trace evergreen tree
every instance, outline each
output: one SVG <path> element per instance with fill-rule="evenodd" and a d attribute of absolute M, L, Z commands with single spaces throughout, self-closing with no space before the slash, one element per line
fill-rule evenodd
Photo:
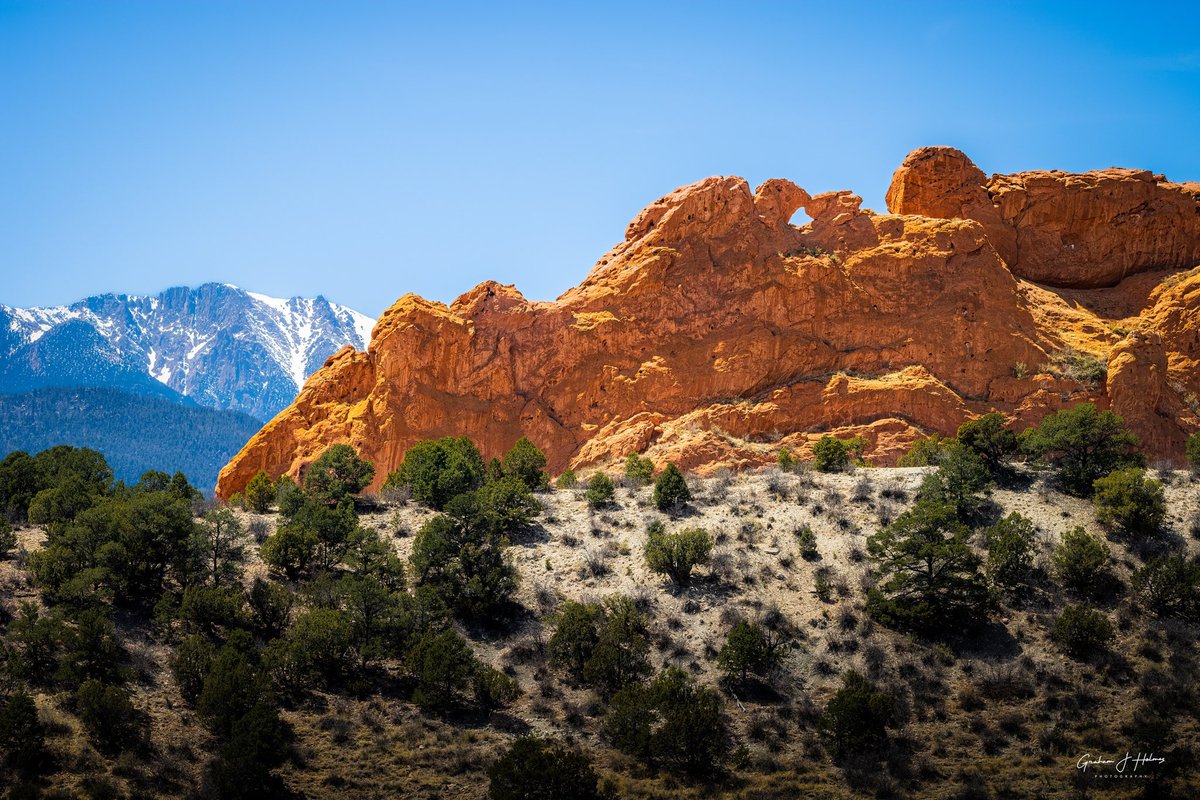
<path fill-rule="evenodd" d="M 697 566 L 707 564 L 710 558 L 713 545 L 712 538 L 704 529 L 692 528 L 673 533 L 667 533 L 662 523 L 657 521 L 649 527 L 644 551 L 647 564 L 652 571 L 667 575 L 677 587 L 690 585 L 692 569 Z"/>
<path fill-rule="evenodd" d="M 596 472 L 590 478 L 586 492 L 586 499 L 590 509 L 602 508 L 612 503 L 615 496 L 615 489 L 612 481 L 604 472 Z"/>
<path fill-rule="evenodd" d="M 489 769 L 489 800 L 611 800 L 615 795 L 598 787 L 598 778 L 587 756 L 578 750 L 559 743 L 528 736 L 515 739 L 510 747 Z"/>
<path fill-rule="evenodd" d="M 986 569 L 988 575 L 997 585 L 1012 587 L 1022 583 L 1028 575 L 1032 566 L 1036 530 L 1032 521 L 1016 512 L 1011 512 L 986 532 L 985 539 L 988 550 Z"/>
<path fill-rule="evenodd" d="M 521 436 L 500 462 L 503 475 L 517 478 L 531 491 L 538 491 L 549 486 L 549 477 L 545 470 L 547 458 L 528 438 Z"/>
<path fill-rule="evenodd" d="M 992 476 L 998 476 L 1006 467 L 1007 463 L 1018 453 L 1019 447 L 1017 435 L 1005 427 L 1004 415 L 993 412 L 963 423 L 957 431 L 957 441 L 961 445 L 978 456 Z"/>
<path fill-rule="evenodd" d="M 1123 419 L 1110 411 L 1098 411 L 1093 403 L 1082 403 L 1069 410 L 1062 410 L 1047 416 L 1039 427 L 1026 430 L 1021 437 L 1022 448 L 1028 453 L 1043 458 L 1055 468 L 1058 480 L 1065 491 L 1076 496 L 1084 497 L 1092 495 L 1095 480 L 1119 468 L 1137 465 L 1140 459 L 1131 452 L 1136 443 L 1136 437 L 1126 429 Z"/>
<path fill-rule="evenodd" d="M 15 451 L 8 454 L 0 463 L 0 518 L 12 522 L 23 522 L 27 519 L 30 503 L 42 487 L 37 462 L 32 456 L 22 451 Z"/>
<path fill-rule="evenodd" d="M 359 457 L 354 448 L 347 444 L 335 444 L 326 449 L 309 467 L 304 477 L 304 489 L 315 502 L 330 505 L 338 505 L 366 487 L 374 476 L 375 469 L 371 463 Z"/>
<path fill-rule="evenodd" d="M 259 470 L 247 485 L 244 495 L 245 502 L 247 510 L 260 514 L 268 512 L 276 494 L 276 486 L 265 471 Z"/>
<path fill-rule="evenodd" d="M 747 620 L 740 620 L 728 633 L 726 641 L 718 653 L 717 664 L 726 677 L 745 683 L 751 674 L 761 677 L 766 677 L 778 666 L 780 659 L 778 643 L 771 640 L 766 631 L 760 626 Z"/>
<path fill-rule="evenodd" d="M 859 673 L 850 670 L 842 676 L 842 686 L 826 706 L 818 722 L 819 728 L 835 758 L 877 750 L 887 739 L 887 728 L 894 726 L 896 721 L 895 704 L 891 697 L 879 691 Z"/>
<path fill-rule="evenodd" d="M 639 457 L 636 453 L 630 453 L 627 457 L 625 463 L 625 477 L 635 486 L 643 486 L 649 484 L 653 478 L 654 466 L 653 462 L 648 458 Z"/>
<path fill-rule="evenodd" d="M 675 510 L 682 507 L 691 500 L 691 494 L 686 481 L 683 475 L 674 463 L 669 463 L 655 483 L 653 495 L 653 500 L 657 508 L 661 511 Z"/>
<path fill-rule="evenodd" d="M 867 611 L 886 624 L 925 629 L 968 621 L 984 613 L 990 603 L 986 583 L 979 569 L 980 560 L 967 542 L 968 531 L 958 518 L 952 505 L 925 500 L 920 501 L 891 524 L 868 539 L 868 548 L 880 576 L 880 583 L 868 593 Z"/>
<path fill-rule="evenodd" d="M 992 482 L 987 468 L 981 458 L 973 451 L 961 445 L 954 444 L 947 449 L 936 472 L 926 476 L 921 483 L 919 497 L 935 502 L 951 505 L 960 520 L 967 522 L 978 514 L 985 502 L 985 493 L 989 491 Z"/>
<path fill-rule="evenodd" d="M 218 508 L 205 515 L 202 523 L 196 526 L 193 538 L 193 544 L 205 578 L 215 586 L 236 582 L 240 577 L 245 557 L 245 532 L 234 513 L 227 508 Z"/>
<path fill-rule="evenodd" d="M 406 453 L 400 469 L 389 475 L 384 485 L 384 489 L 406 485 L 410 487 L 414 499 L 440 510 L 455 496 L 475 489 L 482 485 L 485 477 L 485 466 L 479 451 L 468 437 L 445 437 L 440 439 L 423 441 L 412 446 Z"/>

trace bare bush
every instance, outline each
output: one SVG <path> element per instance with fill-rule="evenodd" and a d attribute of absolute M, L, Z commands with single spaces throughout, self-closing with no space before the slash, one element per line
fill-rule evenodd
<path fill-rule="evenodd" d="M 268 537 L 270 532 L 268 523 L 264 519 L 258 518 L 253 518 L 248 525 L 248 531 L 256 544 L 262 544 Z"/>
<path fill-rule="evenodd" d="M 586 577 L 589 575 L 596 578 L 602 577 L 609 573 L 608 558 L 605 549 L 592 547 L 588 547 L 584 552 L 584 561 L 580 569 L 580 577 Z"/>
<path fill-rule="evenodd" d="M 870 501 L 873 495 L 874 485 L 869 477 L 863 476 L 856 483 L 852 491 L 851 500 L 856 503 L 864 503 Z"/>

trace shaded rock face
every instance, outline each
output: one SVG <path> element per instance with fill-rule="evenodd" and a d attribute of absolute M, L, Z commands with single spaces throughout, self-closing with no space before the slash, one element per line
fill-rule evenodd
<path fill-rule="evenodd" d="M 240 492 L 258 469 L 297 476 L 331 443 L 348 442 L 376 464 L 376 489 L 416 440 L 446 435 L 469 434 L 488 457 L 500 455 L 524 434 L 545 450 L 551 470 L 611 465 L 632 451 L 701 472 L 771 463 L 782 445 L 804 454 L 823 433 L 866 436 L 870 461 L 891 464 L 919 435 L 952 434 L 965 419 L 998 409 L 1020 428 L 1084 399 L 1123 411 L 1154 455 L 1179 459 L 1186 433 L 1197 428 L 1199 271 L 1138 275 L 1128 288 L 1053 289 L 1023 280 L 1012 271 L 991 231 L 1012 231 L 970 160 L 951 150 L 906 159 L 888 203 L 920 205 L 938 215 L 876 215 L 849 191 L 811 195 L 787 180 L 770 180 L 754 191 L 739 177 L 713 177 L 675 191 L 643 210 L 581 284 L 552 302 L 529 302 L 515 288 L 490 282 L 476 287 L 448 306 L 406 294 L 379 319 L 366 353 L 343 348 L 309 379 L 297 400 L 260 431 L 220 474 L 218 494 Z M 1108 365 L 1107 382 L 1082 383 L 1049 366 L 1066 347 L 1090 354 Z M 801 228 L 787 222 L 800 206 L 813 220 Z M 1060 176 L 1064 194 L 1083 196 L 1070 176 Z M 1150 252 L 1114 241 L 1105 251 Z M 1055 207 L 1056 200 L 1045 195 L 1034 206 Z"/>
<path fill-rule="evenodd" d="M 963 153 L 950 147 L 926 147 L 911 153 L 894 175 L 886 196 L 891 213 L 978 220 L 1014 275 L 1053 286 L 1087 288 L 1113 286 L 1129 275 L 1151 270 L 1188 268 L 1200 263 L 1200 206 L 1196 184 L 1173 184 L 1147 171 L 1114 168 L 1078 174 L 1047 170 L 986 177 Z"/>

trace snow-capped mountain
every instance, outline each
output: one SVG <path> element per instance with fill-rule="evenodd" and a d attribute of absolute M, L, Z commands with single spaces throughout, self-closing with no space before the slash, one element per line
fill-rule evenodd
<path fill-rule="evenodd" d="M 177 287 L 154 296 L 98 295 L 61 308 L 16 308 L 0 305 L 0 392 L 13 393 L 49 386 L 110 386 L 138 393 L 189 399 L 206 407 L 240 410 L 265 421 L 291 402 L 305 381 L 335 351 L 346 344 L 365 350 L 374 320 L 349 308 L 328 302 L 324 297 L 279 299 L 214 282 L 197 288 Z"/>

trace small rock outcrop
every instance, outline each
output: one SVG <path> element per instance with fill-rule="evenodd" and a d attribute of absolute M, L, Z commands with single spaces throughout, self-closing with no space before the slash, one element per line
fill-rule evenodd
<path fill-rule="evenodd" d="M 873 213 L 850 191 L 811 195 L 789 180 L 769 180 L 754 190 L 740 177 L 713 177 L 676 190 L 644 209 L 582 282 L 553 302 L 529 302 L 514 287 L 485 282 L 447 306 L 406 294 L 379 319 L 367 352 L 339 351 L 311 378 L 295 402 L 260 431 L 222 472 L 217 492 L 225 498 L 241 490 L 258 469 L 297 476 L 330 444 L 347 441 L 376 464 L 375 487 L 402 461 L 405 450 L 420 439 L 467 433 L 489 457 L 500 455 L 524 434 L 545 449 L 551 471 L 613 464 L 632 451 L 701 471 L 769 464 L 783 445 L 804 454 L 822 434 L 864 435 L 872 462 L 891 464 L 916 438 L 934 432 L 952 434 L 965 419 L 999 410 L 1019 428 L 1082 399 L 1121 411 L 1156 457 L 1179 459 L 1187 433 L 1200 427 L 1195 398 L 1200 391 L 1200 270 L 1177 271 L 1200 263 L 1200 235 L 1186 218 L 1195 195 L 1137 172 L 1112 170 L 1079 176 L 1048 172 L 987 179 L 963 154 L 948 148 L 926 148 L 906 158 L 887 196 L 894 215 Z M 1064 352 L 1084 353 L 1108 369 L 1098 382 L 1055 367 Z M 801 206 L 812 219 L 802 227 L 789 222 Z M 1112 288 L 1104 288 L 1121 276 L 1153 269 Z M 1178 227 L 1160 243 L 1165 219 Z M 1146 208 L 1130 212 L 1136 196 Z"/>

